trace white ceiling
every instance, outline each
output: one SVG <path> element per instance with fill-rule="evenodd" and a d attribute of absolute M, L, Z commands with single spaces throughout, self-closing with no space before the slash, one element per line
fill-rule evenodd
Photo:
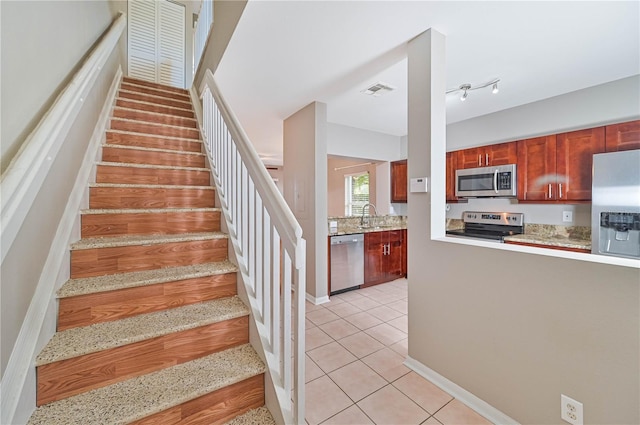
<path fill-rule="evenodd" d="M 490 88 L 470 92 L 467 102 L 460 102 L 458 93 L 447 97 L 447 122 L 452 123 L 626 77 L 640 73 L 640 2 L 582 1 L 559 2 L 417 1 L 249 1 L 216 73 L 218 83 L 257 150 L 268 164 L 282 164 L 282 121 L 312 101 L 327 103 L 329 122 L 401 136 L 407 134 L 407 75 L 406 42 L 432 27 L 446 36 L 448 88 L 454 88 L 466 83 L 476 85 L 500 77 L 500 93 L 493 95 Z M 398 89 L 380 97 L 367 96 L 360 92 L 380 80 Z"/>

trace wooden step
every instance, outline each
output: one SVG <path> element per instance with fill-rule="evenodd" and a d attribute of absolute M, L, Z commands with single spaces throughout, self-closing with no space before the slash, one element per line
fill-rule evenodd
<path fill-rule="evenodd" d="M 236 279 L 237 267 L 228 261 L 222 261 L 193 266 L 177 267 L 146 271 L 68 280 L 60 289 L 57 294 L 59 300 L 58 315 L 58 331 L 91 324 L 114 320 L 214 299 L 232 296 L 237 294 Z M 119 303 L 113 302 L 118 299 L 123 300 Z"/>
<path fill-rule="evenodd" d="M 184 167 L 205 168 L 205 158 L 204 154 L 197 152 L 180 152 L 169 150 L 153 148 L 111 145 L 103 145 L 102 160 L 108 162 L 133 163 L 155 165 L 180 166 Z"/>
<path fill-rule="evenodd" d="M 138 79 L 130 77 L 124 77 L 123 80 L 124 83 L 134 84 L 140 86 L 144 86 L 159 89 L 166 91 L 170 91 L 186 95 L 188 94 L 188 90 L 180 88 L 167 85 L 164 85 L 156 83 Z"/>
<path fill-rule="evenodd" d="M 107 131 L 106 136 L 106 143 L 112 145 L 152 148 L 188 152 L 202 152 L 203 143 L 199 140 L 185 139 L 176 138 L 176 139 L 159 136 L 147 135 L 136 133 L 117 131 Z"/>
<path fill-rule="evenodd" d="M 163 208 L 146 210 L 132 209 L 94 209 L 81 211 L 81 238 L 93 237 L 131 235 L 170 234 L 206 232 L 220 231 L 220 223 L 221 213 L 219 209 L 213 208 L 167 209 Z"/>
<path fill-rule="evenodd" d="M 179 100 L 185 102 L 191 102 L 189 95 L 186 93 L 179 93 L 172 91 L 168 91 L 163 88 L 154 88 L 142 85 L 140 85 L 123 81 L 121 84 L 120 89 L 135 92 L 147 94 L 173 99 Z"/>
<path fill-rule="evenodd" d="M 83 239 L 71 245 L 71 278 L 91 277 L 130 272 L 207 263 L 226 260 L 227 256 L 227 235 L 217 232 L 208 233 L 182 234 L 178 235 L 126 236 L 103 238 L 89 238 Z"/>
<path fill-rule="evenodd" d="M 156 123 L 160 123 L 168 125 L 192 128 L 197 128 L 197 122 L 195 119 L 167 114 L 120 107 L 116 106 L 113 110 L 113 117 Z"/>
<path fill-rule="evenodd" d="M 214 188 L 210 186 L 187 186 L 165 185 L 137 185 L 115 184 L 96 184 L 89 187 L 89 208 L 94 209 L 148 209 L 171 208 L 213 208 L 215 203 L 214 194 Z"/>
<path fill-rule="evenodd" d="M 234 296 L 136 316 L 111 322 L 100 323 L 85 327 L 72 328 L 55 334 L 36 359 L 37 387 L 37 406 L 137 376 L 189 361 L 219 351 L 248 342 L 248 309 L 238 297 Z"/>
<path fill-rule="evenodd" d="M 238 347 L 232 348 L 195 360 L 167 368 L 147 375 L 141 376 L 46 405 L 37 408 L 29 420 L 29 425 L 48 425 L 55 424 L 78 425 L 116 423 L 120 424 L 129 423 L 180 406 L 179 418 L 189 423 L 194 419 L 203 417 L 210 424 L 226 420 L 214 416 L 207 408 L 224 405 L 226 400 L 235 400 L 226 407 L 240 415 L 256 404 L 264 405 L 264 395 L 260 395 L 258 387 L 263 387 L 264 381 L 255 377 L 262 377 L 265 371 L 264 365 L 249 343 Z M 198 409 L 189 409 L 189 407 L 201 406 L 201 403 L 189 404 L 205 395 L 212 394 L 225 388 L 236 388 L 231 394 L 224 392 Z M 253 398 L 243 403 L 236 402 L 241 394 L 255 394 Z M 256 386 L 247 387 L 239 383 L 254 378 Z M 227 409 L 212 409 L 217 412 Z"/>
<path fill-rule="evenodd" d="M 129 91 L 120 89 L 118 93 L 118 97 L 127 99 L 141 101 L 161 105 L 190 110 L 192 109 L 191 103 L 169 98 L 147 94 Z"/>
<path fill-rule="evenodd" d="M 193 128 L 179 127 L 153 123 L 117 118 L 112 118 L 110 126 L 111 130 L 118 130 L 144 134 L 172 137 L 200 140 L 200 134 L 198 129 Z"/>
<path fill-rule="evenodd" d="M 194 118 L 195 115 L 192 109 L 186 109 L 178 108 L 146 102 L 122 98 L 116 98 L 116 106 L 126 108 L 159 113 L 190 118 Z"/>
<path fill-rule="evenodd" d="M 97 164 L 97 169 L 96 182 L 107 184 L 132 184 L 165 185 L 208 186 L 210 183 L 210 170 L 202 168 L 159 166 L 154 166 L 141 164 L 109 163 L 102 162 Z"/>

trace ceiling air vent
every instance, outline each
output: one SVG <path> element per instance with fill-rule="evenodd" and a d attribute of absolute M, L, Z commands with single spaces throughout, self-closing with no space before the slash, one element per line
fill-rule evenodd
<path fill-rule="evenodd" d="M 377 82 L 377 83 L 369 87 L 362 91 L 362 93 L 373 96 L 378 97 L 388 92 L 395 90 L 395 87 L 385 83 L 381 82 Z"/>

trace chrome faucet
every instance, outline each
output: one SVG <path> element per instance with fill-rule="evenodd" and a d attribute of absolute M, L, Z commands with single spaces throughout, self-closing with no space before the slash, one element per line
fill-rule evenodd
<path fill-rule="evenodd" d="M 365 210 L 368 206 L 369 208 L 369 214 L 372 206 L 374 211 L 374 216 L 377 216 L 377 210 L 374 204 L 370 203 L 366 203 L 362 208 L 362 214 L 360 222 L 360 225 L 363 226 L 366 224 L 364 222 Z M 370 225 L 369 220 L 369 215 L 367 218 L 367 226 L 369 226 Z"/>

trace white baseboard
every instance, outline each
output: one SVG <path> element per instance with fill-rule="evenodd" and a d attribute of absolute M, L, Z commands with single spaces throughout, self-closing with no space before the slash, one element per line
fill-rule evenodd
<path fill-rule="evenodd" d="M 306 293 L 305 296 L 306 300 L 310 302 L 315 305 L 323 304 L 326 303 L 330 302 L 329 296 L 325 296 L 316 298 L 308 293 Z"/>
<path fill-rule="evenodd" d="M 55 332 L 55 313 L 56 309 L 55 292 L 69 277 L 69 245 L 79 238 L 80 220 L 79 210 L 86 199 L 86 190 L 94 165 L 94 161 L 103 141 L 122 75 L 122 69 L 118 67 L 87 148 L 85 155 L 52 243 L 35 291 L 6 368 L 1 384 L 1 414 L 0 423 L 5 424 L 25 423 L 35 407 L 36 383 L 34 365 L 38 351 Z M 52 321 L 46 318 L 53 316 Z"/>
<path fill-rule="evenodd" d="M 404 363 L 408 368 L 414 371 L 441 389 L 457 399 L 487 419 L 495 424 L 516 425 L 520 425 L 517 421 L 502 412 L 468 391 L 411 357 L 407 357 Z"/>

